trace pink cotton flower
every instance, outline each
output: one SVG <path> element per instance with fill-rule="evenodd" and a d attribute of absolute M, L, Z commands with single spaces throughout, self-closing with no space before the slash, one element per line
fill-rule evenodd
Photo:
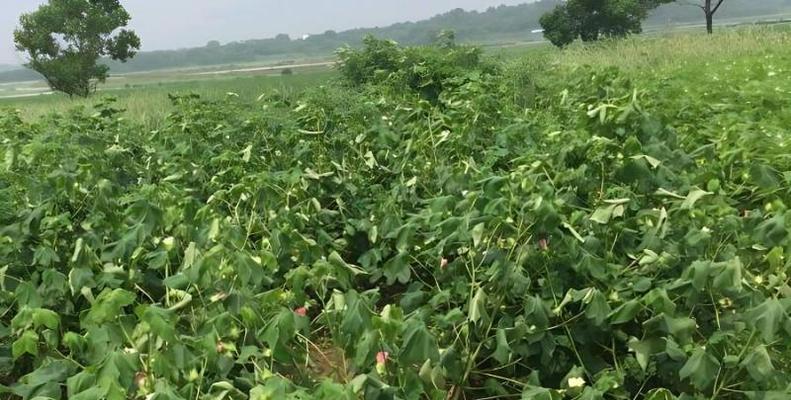
<path fill-rule="evenodd" d="M 449 262 L 448 259 L 447 259 L 443 257 L 441 260 L 440 264 L 440 268 L 441 270 L 445 270 L 447 267 Z"/>
<path fill-rule="evenodd" d="M 307 309 L 304 307 L 300 307 L 296 309 L 295 308 L 294 313 L 297 315 L 301 317 L 306 317 L 307 315 Z"/>
<path fill-rule="evenodd" d="M 540 239 L 538 244 L 539 248 L 543 251 L 547 251 L 549 248 L 549 243 L 548 239 L 544 238 Z"/>
<path fill-rule="evenodd" d="M 378 365 L 382 365 L 386 364 L 386 363 L 389 358 L 389 352 L 378 352 L 376 355 L 376 361 Z"/>

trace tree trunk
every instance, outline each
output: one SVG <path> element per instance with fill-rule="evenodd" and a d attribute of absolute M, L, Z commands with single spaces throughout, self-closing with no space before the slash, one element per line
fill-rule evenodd
<path fill-rule="evenodd" d="M 708 34 L 713 34 L 713 15 L 714 14 L 707 10 L 706 15 L 706 25 Z"/>
<path fill-rule="evenodd" d="M 712 35 L 713 31 L 713 19 L 712 0 L 705 0 L 702 8 L 705 15 L 706 21 L 707 33 Z"/>

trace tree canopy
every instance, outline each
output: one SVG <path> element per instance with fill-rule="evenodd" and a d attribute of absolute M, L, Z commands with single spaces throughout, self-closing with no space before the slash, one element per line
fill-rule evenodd
<path fill-rule="evenodd" d="M 642 22 L 648 15 L 649 11 L 663 3 L 667 3 L 673 0 L 570 0 L 559 5 L 553 10 L 541 17 L 540 22 L 545 33 L 545 37 L 557 46 L 562 47 L 569 44 L 579 37 L 584 41 L 593 41 L 606 37 L 621 37 L 633 33 L 638 33 L 642 31 Z"/>
<path fill-rule="evenodd" d="M 121 28 L 128 26 L 130 16 L 118 0 L 50 0 L 33 12 L 20 16 L 20 27 L 13 33 L 17 50 L 27 53 L 28 59 L 26 66 L 41 74 L 53 90 L 60 91 L 67 94 L 85 97 L 95 90 L 95 83 L 104 81 L 108 75 L 109 67 L 98 62 L 101 56 L 124 62 L 134 56 L 140 47 L 140 39 L 133 31 Z"/>

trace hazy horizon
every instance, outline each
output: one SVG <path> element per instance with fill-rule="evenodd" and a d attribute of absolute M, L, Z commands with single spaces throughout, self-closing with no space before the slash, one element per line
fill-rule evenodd
<path fill-rule="evenodd" d="M 380 0 L 376 1 L 354 0 L 295 0 L 289 1 L 257 0 L 170 0 L 154 3 L 149 0 L 121 0 L 132 16 L 130 27 L 136 31 L 143 41 L 143 51 L 172 49 L 201 46 L 212 40 L 225 42 L 272 37 L 282 32 L 295 37 L 332 30 L 341 31 L 355 28 L 384 26 L 400 22 L 421 20 L 457 8 L 482 10 L 494 6 L 528 3 L 535 0 L 420 0 Z M 34 10 L 46 0 L 4 0 L 4 11 L 0 16 L 0 64 L 21 64 L 25 60 L 14 51 L 13 32 L 22 13 Z"/>

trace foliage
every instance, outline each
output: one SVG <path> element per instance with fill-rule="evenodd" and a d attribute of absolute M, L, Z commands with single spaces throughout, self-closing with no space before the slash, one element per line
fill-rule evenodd
<path fill-rule="evenodd" d="M 543 15 L 539 21 L 544 30 L 545 36 L 550 42 L 559 47 L 564 47 L 579 38 L 587 42 L 594 41 L 607 37 L 622 37 L 632 33 L 638 33 L 642 31 L 642 21 L 647 17 L 650 10 L 667 1 L 645 0 L 571 0 L 559 5 L 552 11 Z"/>
<path fill-rule="evenodd" d="M 20 27 L 13 33 L 17 50 L 24 52 L 29 56 L 27 66 L 42 75 L 53 90 L 76 96 L 87 97 L 95 88 L 95 81 L 104 82 L 108 75 L 109 67 L 98 62 L 100 57 L 106 57 L 123 62 L 133 57 L 140 46 L 140 40 L 133 31 L 123 29 L 129 22 L 130 16 L 117 0 L 51 0 L 34 11 L 20 16 Z"/>
<path fill-rule="evenodd" d="M 453 32 L 443 32 L 438 38 L 438 43 L 433 46 L 411 47 L 401 47 L 395 41 L 379 39 L 371 36 L 364 39 L 364 46 L 360 49 L 345 47 L 337 52 L 339 59 L 339 69 L 343 78 L 352 85 L 356 86 L 376 84 L 379 90 L 385 85 L 399 92 L 406 88 L 411 92 L 417 93 L 429 101 L 436 102 L 441 94 L 451 88 L 464 84 L 472 74 L 491 73 L 496 69 L 495 65 L 482 61 L 480 48 L 471 46 L 459 46 L 455 44 Z"/>
<path fill-rule="evenodd" d="M 119 399 L 451 399 L 476 398 L 571 399 L 788 399 L 791 381 L 789 273 L 791 184 L 788 127 L 791 57 L 786 47 L 771 56 L 709 62 L 702 77 L 698 65 L 640 78 L 611 67 L 563 67 L 530 81 L 511 65 L 463 76 L 447 75 L 434 102 L 409 87 L 371 81 L 354 86 L 329 84 L 291 98 L 268 92 L 253 107 L 232 95 L 216 102 L 192 96 L 173 96 L 175 111 L 153 132 L 129 121 L 111 100 L 98 104 L 94 114 L 77 111 L 26 124 L 13 112 L 0 117 L 4 162 L 0 185 L 4 208 L 0 218 L 0 344 L 0 390 L 20 398 Z M 382 43 L 385 55 L 408 51 Z"/>

